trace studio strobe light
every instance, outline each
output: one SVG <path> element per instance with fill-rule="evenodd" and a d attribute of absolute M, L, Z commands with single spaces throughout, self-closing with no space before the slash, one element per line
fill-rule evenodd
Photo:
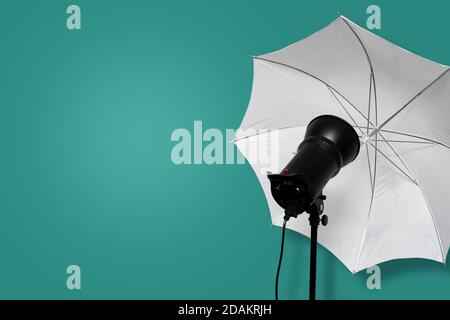
<path fill-rule="evenodd" d="M 317 239 L 317 228 L 320 223 L 327 225 L 327 216 L 323 215 L 324 206 L 323 202 L 326 198 L 321 192 L 330 179 L 338 174 L 341 168 L 353 161 L 358 155 L 360 147 L 359 137 L 352 126 L 342 119 L 331 115 L 322 115 L 312 120 L 307 127 L 304 139 L 299 146 L 295 155 L 280 174 L 269 174 L 273 199 L 285 210 L 283 229 L 283 241 L 286 223 L 291 217 L 295 218 L 305 211 L 310 215 L 309 219 L 311 227 L 311 250 L 310 273 L 310 299 L 315 300 L 315 282 Z M 276 298 L 277 296 L 278 278 L 282 255 L 281 251 L 276 284 Z"/>

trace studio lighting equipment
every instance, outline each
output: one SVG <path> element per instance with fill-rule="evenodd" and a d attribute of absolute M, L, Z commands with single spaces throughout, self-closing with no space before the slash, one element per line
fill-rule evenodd
<path fill-rule="evenodd" d="M 316 264 L 317 238 L 317 230 L 320 223 L 325 226 L 329 220 L 326 215 L 321 216 L 325 207 L 323 202 L 326 198 L 321 192 L 330 179 L 337 175 L 341 168 L 353 161 L 358 155 L 360 147 L 359 137 L 353 127 L 343 119 L 330 115 L 322 115 L 313 119 L 307 127 L 304 139 L 300 144 L 295 155 L 279 174 L 267 174 L 271 184 L 271 192 L 274 199 L 285 211 L 282 240 L 283 247 L 286 223 L 292 217 L 296 218 L 300 214 L 306 211 L 309 215 L 311 230 L 310 285 L 310 300 L 315 300 Z M 276 283 L 276 297 L 278 297 L 278 279 L 282 256 L 281 250 Z"/>

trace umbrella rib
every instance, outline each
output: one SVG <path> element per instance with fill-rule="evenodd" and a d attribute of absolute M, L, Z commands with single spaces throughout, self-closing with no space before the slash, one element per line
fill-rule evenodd
<path fill-rule="evenodd" d="M 371 60 L 367 50 L 359 36 L 357 34 L 355 30 L 353 29 L 345 18 L 341 16 L 341 18 L 348 27 L 352 32 L 360 44 L 365 54 L 368 61 L 371 73 L 373 74 L 373 68 Z"/>
<path fill-rule="evenodd" d="M 377 151 L 393 165 L 399 170 L 412 182 L 416 185 L 417 185 L 417 182 L 411 177 L 403 170 L 396 164 L 386 155 L 380 150 Z M 369 141 L 369 144 L 373 146 L 376 149 L 378 149 L 373 143 Z"/>
<path fill-rule="evenodd" d="M 384 137 L 381 133 L 382 132 L 378 132 L 383 140 L 384 140 L 389 147 L 394 153 L 406 169 L 411 176 L 413 176 L 413 175 L 409 169 L 407 165 L 403 159 L 396 150 L 392 146 Z M 414 181 L 418 180 L 415 177 L 414 176 Z"/>
<path fill-rule="evenodd" d="M 374 171 L 373 178 L 372 197 L 372 199 L 375 191 L 376 176 L 377 170 L 377 156 L 378 154 L 377 141 L 375 141 L 375 147 L 374 164 Z"/>
<path fill-rule="evenodd" d="M 416 177 L 414 176 L 406 163 L 400 155 L 384 137 L 381 133 L 382 132 L 378 132 L 384 141 L 394 153 L 401 162 L 408 172 L 411 177 L 414 178 L 415 184 L 419 185 L 418 184 Z M 429 142 L 421 142 L 423 143 L 432 144 Z"/>
<path fill-rule="evenodd" d="M 375 127 L 379 126 L 378 125 L 378 104 L 377 91 L 376 87 L 375 78 L 374 78 L 373 79 L 374 94 L 375 104 Z M 374 76 L 373 74 L 373 78 Z"/>
<path fill-rule="evenodd" d="M 446 255 L 443 249 L 442 241 L 439 233 L 435 219 L 430 206 L 424 193 L 420 185 L 418 183 L 417 186 L 420 192 L 421 193 L 427 207 L 431 218 L 433 223 L 434 228 L 437 236 L 439 246 L 442 257 L 442 260 L 445 265 L 446 259 Z"/>
<path fill-rule="evenodd" d="M 367 143 L 366 145 L 366 151 L 368 163 L 369 174 L 370 180 L 371 192 L 373 195 L 373 190 L 372 173 L 370 161 L 369 149 Z"/>
<path fill-rule="evenodd" d="M 426 144 L 435 144 L 435 143 L 427 141 L 415 141 L 397 140 L 379 139 L 375 141 L 382 142 L 399 143 L 409 143 Z M 374 141 L 376 140 L 371 140 Z"/>
<path fill-rule="evenodd" d="M 368 135 L 369 133 L 369 123 L 371 107 L 371 103 L 372 85 L 373 73 L 370 74 L 369 90 L 369 94 L 368 109 L 367 125 L 367 129 L 366 131 Z"/>
<path fill-rule="evenodd" d="M 384 132 L 396 134 L 413 138 L 418 139 L 424 140 L 424 142 L 414 141 L 391 141 L 394 142 L 417 143 L 423 143 L 427 142 L 431 144 L 435 144 L 440 145 L 450 150 L 450 146 L 446 144 L 439 141 L 421 136 L 403 132 L 392 130 L 384 129 L 380 129 L 379 132 Z M 388 141 L 391 142 L 390 140 L 383 139 L 384 141 Z M 362 127 L 360 128 L 364 128 L 366 127 Z M 375 141 L 374 139 L 371 141 Z M 371 128 L 374 129 L 376 128 Z"/>
<path fill-rule="evenodd" d="M 358 125 L 357 123 L 345 107 L 342 103 L 337 97 L 329 86 L 327 86 L 327 87 L 329 91 L 333 96 L 334 97 L 341 107 L 347 114 L 353 122 L 358 129 L 360 130 L 362 134 L 364 134 L 362 130 Z"/>
<path fill-rule="evenodd" d="M 368 64 L 369 64 L 371 76 L 370 81 L 371 79 L 369 86 L 369 106 L 368 121 L 369 123 L 370 115 L 370 100 L 371 96 L 372 80 L 373 82 L 373 86 L 375 102 L 375 122 L 377 126 L 377 97 L 376 84 L 375 75 L 372 62 L 369 54 L 363 42 L 356 32 L 351 26 L 347 20 L 347 19 L 341 16 L 341 18 L 354 35 L 361 46 L 364 52 L 367 59 Z"/>
<path fill-rule="evenodd" d="M 435 144 L 440 145 L 448 149 L 450 149 L 450 146 L 436 140 L 431 139 L 424 137 L 412 134 L 396 131 L 392 130 L 382 129 L 381 132 L 384 132 L 397 134 L 414 138 L 423 140 Z"/>
<path fill-rule="evenodd" d="M 380 136 L 385 143 L 386 143 L 403 165 L 406 169 L 408 171 L 409 175 L 413 176 L 411 172 L 401 156 L 398 153 L 392 146 L 385 138 L 381 133 L 382 132 L 377 132 L 376 135 L 380 134 Z M 376 148 L 375 154 L 379 151 L 384 156 L 395 166 L 399 169 L 404 173 L 394 162 L 389 159 L 377 148 L 377 144 L 378 140 L 376 136 L 375 139 L 375 150 Z M 415 177 L 414 179 L 407 175 L 416 185 L 417 183 Z"/>
<path fill-rule="evenodd" d="M 379 126 L 372 131 L 369 135 L 369 137 L 373 136 L 373 134 L 374 134 L 380 130 L 390 121 L 395 117 L 408 106 L 416 99 L 434 84 L 439 80 L 448 72 L 449 68 L 448 68 L 443 72 L 418 93 L 414 96 L 405 104 L 395 112 L 389 117 Z"/>
<path fill-rule="evenodd" d="M 415 183 L 418 187 L 422 194 L 425 200 L 425 196 L 422 191 L 417 181 L 417 179 L 412 173 L 408 166 L 403 159 L 392 146 L 391 144 L 387 142 L 387 141 L 379 131 L 380 136 L 385 140 L 385 141 L 390 148 L 396 155 L 398 158 L 402 163 L 408 172 L 414 179 Z M 431 210 L 427 203 L 427 205 L 431 215 Z M 430 144 L 430 142 L 421 142 L 424 143 Z M 434 222 L 434 216 L 433 218 L 433 224 Z M 441 248 L 441 253 L 442 251 L 442 246 Z M 440 246 L 441 246 L 441 242 L 440 244 L 439 242 Z M 437 233 L 437 228 L 436 231 Z M 439 238 L 439 233 L 438 236 Z M 440 242 L 440 238 L 439 241 Z"/>

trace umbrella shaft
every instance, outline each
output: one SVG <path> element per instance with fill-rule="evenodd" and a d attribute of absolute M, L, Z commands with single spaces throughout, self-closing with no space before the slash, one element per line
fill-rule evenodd
<path fill-rule="evenodd" d="M 310 256 L 310 278 L 309 299 L 312 300 L 316 300 L 316 271 L 317 249 L 317 237 L 318 225 L 315 223 L 311 223 L 311 227 Z M 311 217 L 312 219 L 312 214 Z"/>

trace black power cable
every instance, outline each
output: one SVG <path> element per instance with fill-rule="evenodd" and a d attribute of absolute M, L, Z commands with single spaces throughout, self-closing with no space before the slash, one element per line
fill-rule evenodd
<path fill-rule="evenodd" d="M 285 233 L 287 220 L 285 216 L 285 218 L 283 223 L 282 232 L 282 236 L 280 254 L 279 261 L 276 275 L 275 290 L 275 300 L 278 300 L 278 290 L 279 276 L 282 262 L 284 245 Z"/>

